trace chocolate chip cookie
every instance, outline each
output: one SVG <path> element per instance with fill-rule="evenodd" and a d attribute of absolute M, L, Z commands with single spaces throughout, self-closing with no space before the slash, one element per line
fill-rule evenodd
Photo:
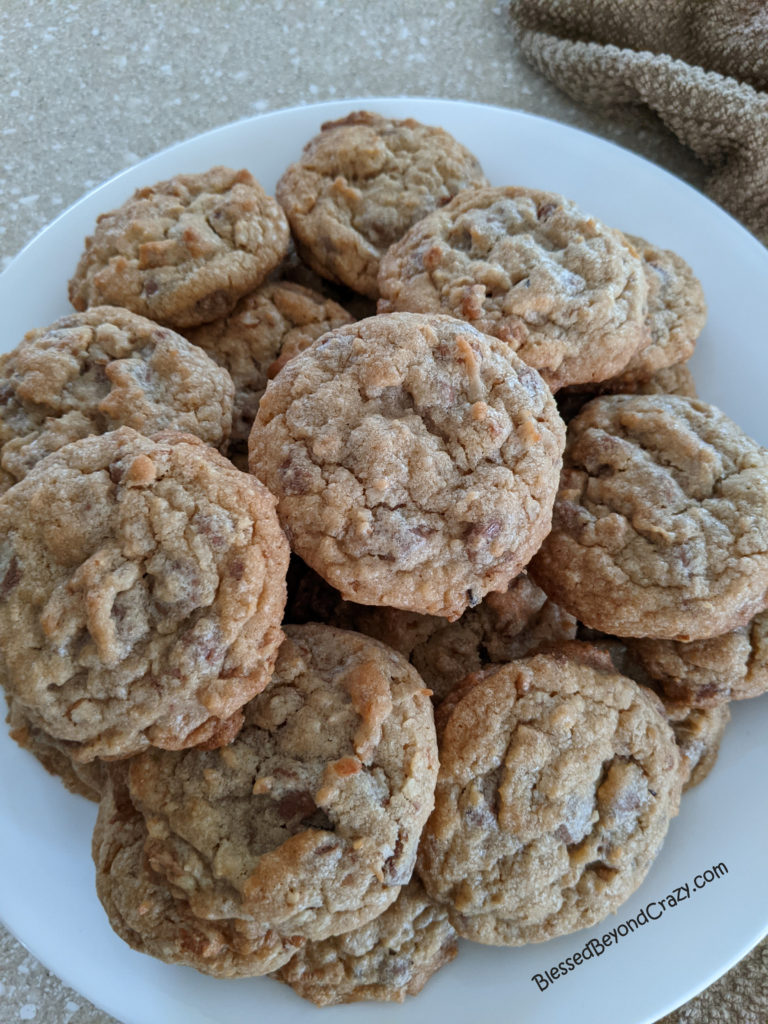
<path fill-rule="evenodd" d="M 768 454 L 719 410 L 703 402 L 676 395 L 596 397 L 569 425 L 567 446 L 552 530 L 529 569 L 537 583 L 555 600 L 588 626 L 622 637 L 651 637 L 689 641 L 719 635 L 743 625 L 768 604 Z"/>
<path fill-rule="evenodd" d="M 229 314 L 239 298 L 256 288 L 280 262 L 289 248 L 289 227 L 278 202 L 268 196 L 249 172 L 219 166 L 200 174 L 184 174 L 139 190 L 120 208 L 100 215 L 69 285 L 69 299 L 78 312 L 94 305 L 115 304 L 175 328 L 195 326 Z"/>
<path fill-rule="evenodd" d="M 75 761 L 127 757 L 151 745 L 172 748 L 228 741 L 243 720 L 239 708 L 267 684 L 280 641 L 288 549 L 274 511 L 274 499 L 259 483 L 193 436 L 169 432 L 149 439 L 126 427 L 71 443 L 43 461 L 0 499 L 0 680 L 31 725 L 64 745 Z"/>
<path fill-rule="evenodd" d="M 768 691 L 768 610 L 755 616 L 748 624 L 721 636 L 685 643 L 672 640 L 638 639 L 626 641 L 633 655 L 649 675 L 661 688 L 668 699 L 699 708 L 716 706 L 728 701 L 756 697 Z"/>
<path fill-rule="evenodd" d="M 139 920 L 132 926 L 149 952 L 164 955 L 157 934 L 157 902 L 169 894 L 182 903 L 184 915 L 205 922 L 243 922 L 250 936 L 271 937 L 279 952 L 306 939 L 321 940 L 361 926 L 384 911 L 411 877 L 421 830 L 432 808 L 437 769 L 437 754 L 431 705 L 421 679 L 401 656 L 368 637 L 319 625 L 287 627 L 270 685 L 244 708 L 244 725 L 231 744 L 216 750 L 148 751 L 129 761 L 125 777 L 130 802 L 142 820 L 144 856 L 161 892 L 148 909 L 146 931 Z M 118 894 L 135 881 L 105 860 L 100 891 L 113 892 L 138 920 L 132 897 Z M 227 971 L 230 943 L 226 938 L 202 969 L 217 974 L 219 958 Z M 109 809 L 100 816 L 96 847 L 110 839 L 113 827 Z M 176 929 L 174 959 L 186 941 L 183 930 Z M 265 973 L 259 957 L 244 973 Z"/>
<path fill-rule="evenodd" d="M 446 909 L 434 903 L 427 895 L 420 881 L 416 877 L 401 889 L 397 899 L 382 915 L 358 929 L 320 942 L 308 942 L 274 976 L 289 985 L 300 995 L 319 1006 L 325 1006 L 367 1000 L 404 1002 L 406 995 L 417 995 L 435 972 L 454 958 L 458 953 L 457 936 L 449 921 Z"/>
<path fill-rule="evenodd" d="M 351 322 L 353 318 L 338 304 L 311 290 L 289 282 L 278 281 L 268 283 L 241 299 L 228 316 L 185 332 L 187 339 L 206 351 L 209 356 L 230 373 L 235 389 L 232 442 L 237 445 L 246 443 L 260 401 L 270 377 L 274 376 L 285 363 L 330 329 Z"/>
<path fill-rule="evenodd" d="M 550 527 L 550 503 L 556 490 L 564 428 L 547 387 L 536 372 L 522 362 L 503 344 L 450 317 L 393 314 L 375 317 L 332 331 L 286 365 L 263 397 L 249 442 L 251 470 L 277 495 L 279 516 L 295 551 L 349 600 L 456 618 L 470 605 L 477 605 L 488 591 L 505 589 L 531 557 Z"/>
<path fill-rule="evenodd" d="M 631 359 L 611 389 L 617 392 L 623 390 L 621 384 L 645 380 L 667 367 L 684 362 L 690 358 L 706 320 L 706 303 L 701 285 L 688 264 L 675 252 L 663 249 L 637 236 L 624 235 L 628 242 L 641 256 L 648 285 L 648 300 L 647 323 L 650 339 Z"/>
<path fill-rule="evenodd" d="M 66 744 L 57 741 L 41 729 L 34 726 L 25 715 L 21 705 L 10 697 L 7 700 L 9 710 L 6 720 L 11 738 L 35 757 L 51 775 L 57 776 L 69 791 L 95 802 L 99 801 L 103 786 L 103 763 L 97 760 L 84 764 L 79 763 L 73 759 Z"/>
<path fill-rule="evenodd" d="M 424 832 L 417 867 L 430 896 L 448 907 L 450 921 L 462 936 L 488 944 L 514 945 L 542 941 L 594 924 L 613 911 L 638 888 L 661 845 L 672 817 L 677 813 L 683 779 L 680 754 L 657 697 L 614 671 L 609 659 L 585 645 L 570 644 L 568 652 L 535 655 L 488 671 L 455 705 L 442 734 L 435 809 Z"/>
<path fill-rule="evenodd" d="M 482 331 L 502 339 L 527 363 L 536 368 L 555 391 L 564 385 L 603 380 L 620 372 L 649 337 L 646 323 L 648 285 L 640 257 L 621 234 L 582 212 L 574 202 L 552 193 L 512 186 L 469 190 L 417 223 L 383 258 L 379 272 L 380 312 L 403 310 L 444 313 L 467 320 Z"/>
<path fill-rule="evenodd" d="M 100 306 L 59 319 L 49 327 L 28 332 L 14 350 L 0 358 L 0 493 L 24 476 L 41 459 L 72 440 L 126 426 L 148 435 L 167 428 L 194 434 L 215 447 L 226 447 L 232 419 L 233 386 L 231 378 L 204 353 L 174 331 L 118 307 Z"/>
<path fill-rule="evenodd" d="M 185 879 L 180 872 L 177 884 L 155 869 L 147 850 L 156 822 L 146 818 L 134 800 L 130 780 L 129 762 L 109 766 L 92 842 L 92 850 L 96 871 L 96 891 L 114 931 L 132 948 L 172 964 L 184 965 L 217 977 L 232 978 L 265 974 L 284 965 L 304 942 L 300 936 L 283 937 L 273 930 L 251 920 L 232 901 L 222 897 L 219 913 L 214 917 L 197 916 L 192 910 L 183 887 Z M 194 873 L 198 858 L 192 853 L 187 872 Z"/>
<path fill-rule="evenodd" d="M 340 120 L 324 124 L 320 133 L 308 142 L 299 161 L 288 168 L 279 181 L 275 194 L 287 213 L 300 255 L 316 272 L 374 298 L 378 297 L 377 276 L 380 260 L 387 249 L 417 221 L 465 188 L 488 184 L 477 159 L 442 128 L 426 126 L 412 119 L 397 120 L 360 110 Z"/>

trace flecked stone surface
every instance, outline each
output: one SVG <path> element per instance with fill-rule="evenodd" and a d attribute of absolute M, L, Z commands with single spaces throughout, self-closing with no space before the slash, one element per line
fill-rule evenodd
<path fill-rule="evenodd" d="M 2 0 L 0 14 L 0 270 L 43 226 L 101 181 L 166 146 L 218 125 L 282 107 L 350 97 L 401 95 L 453 98 L 515 107 L 578 126 L 643 154 L 699 187 L 704 179 L 703 169 L 652 116 L 637 112 L 613 121 L 578 107 L 528 66 L 516 50 L 506 2 L 483 0 L 365 0 L 353 5 L 323 0 L 271 0 L 267 2 L 146 0 L 54 0 L 33 4 L 26 0 Z M 35 1021 L 47 1024 L 115 1024 L 112 1020 L 50 974 L 6 932 L 0 929 L 0 1023 Z M 768 957 L 765 943 L 701 996 L 665 1020 L 663 1024 L 762 1024 L 768 1015 Z"/>

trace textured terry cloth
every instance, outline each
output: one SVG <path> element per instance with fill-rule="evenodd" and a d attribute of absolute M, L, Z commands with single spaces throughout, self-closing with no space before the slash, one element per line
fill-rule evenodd
<path fill-rule="evenodd" d="M 647 105 L 711 170 L 707 183 L 708 194 L 768 242 L 768 4 L 763 0 L 513 0 L 510 13 L 517 24 L 521 49 L 535 67 L 576 100 L 598 106 Z"/>

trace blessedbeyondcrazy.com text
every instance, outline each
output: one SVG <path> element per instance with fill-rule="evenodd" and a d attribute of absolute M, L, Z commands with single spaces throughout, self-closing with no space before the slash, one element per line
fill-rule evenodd
<path fill-rule="evenodd" d="M 610 947 L 616 945 L 622 939 L 650 922 L 658 920 L 665 912 L 674 908 L 713 881 L 726 875 L 728 871 L 727 866 L 722 862 L 694 876 L 692 883 L 686 883 L 676 888 L 666 896 L 658 900 L 652 900 L 641 909 L 637 915 L 608 930 L 600 937 L 591 938 L 583 948 L 543 972 L 534 974 L 531 979 L 538 987 L 541 992 L 546 991 L 554 982 L 568 974 L 584 962 L 601 956 Z"/>

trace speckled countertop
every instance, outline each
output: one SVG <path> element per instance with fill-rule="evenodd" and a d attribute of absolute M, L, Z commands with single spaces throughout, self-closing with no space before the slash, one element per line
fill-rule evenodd
<path fill-rule="evenodd" d="M 87 0 L 2 0 L 0 20 L 0 270 L 48 222 L 93 186 L 151 153 L 211 127 L 281 107 L 349 97 L 404 95 L 463 99 L 515 107 L 579 126 L 637 151 L 699 186 L 704 170 L 653 118 L 639 112 L 611 121 L 577 107 L 529 67 L 517 53 L 505 3 L 480 0 L 361 0 L 353 5 L 324 0 L 274 0 L 266 3 L 198 0 L 102 0 L 98 4 Z M 49 1024 L 106 1024 L 112 1020 L 50 974 L 6 932 L 0 928 L 0 1024 L 32 1020 Z M 707 1024 L 721 1020 L 739 1024 L 763 1024 L 768 1018 L 768 952 L 764 944 L 712 988 L 668 1019 L 668 1024 Z"/>

